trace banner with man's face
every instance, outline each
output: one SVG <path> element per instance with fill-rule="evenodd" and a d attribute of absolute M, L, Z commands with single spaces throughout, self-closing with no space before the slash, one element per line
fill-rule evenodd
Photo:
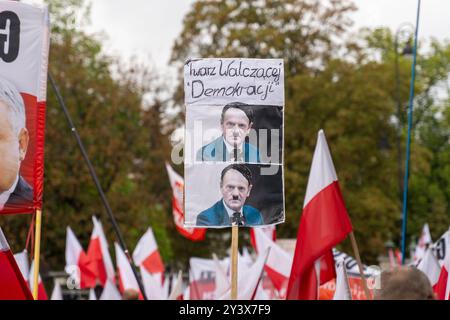
<path fill-rule="evenodd" d="M 46 94 L 47 75 L 49 44 L 49 21 L 47 7 L 37 7 L 14 1 L 0 1 L 0 214 L 31 213 L 42 206 L 44 159 L 44 137 Z"/>
<path fill-rule="evenodd" d="M 186 115 L 185 145 L 184 150 L 185 178 L 185 227 L 223 228 L 233 225 L 255 227 L 283 223 L 285 218 L 284 203 L 283 144 L 284 116 L 284 65 L 282 59 L 254 59 L 213 58 L 209 59 L 192 59 L 186 62 L 184 70 Z"/>

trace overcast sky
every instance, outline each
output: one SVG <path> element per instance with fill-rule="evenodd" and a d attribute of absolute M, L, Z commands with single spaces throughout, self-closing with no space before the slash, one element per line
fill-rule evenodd
<path fill-rule="evenodd" d="M 94 0 L 92 7 L 92 25 L 91 30 L 104 32 L 108 38 L 105 44 L 107 52 L 127 58 L 133 54 L 150 59 L 160 69 L 164 69 L 169 59 L 172 45 L 174 40 L 181 31 L 183 18 L 190 8 L 194 0 L 169 0 L 165 1 L 155 0 Z M 355 28 L 366 26 L 387 26 L 394 30 L 401 24 L 405 22 L 415 23 L 415 18 L 417 6 L 417 0 L 354 0 L 359 10 L 352 15 L 355 22 Z M 439 39 L 450 39 L 450 0 L 422 0 L 419 36 L 428 38 L 433 35 Z"/>

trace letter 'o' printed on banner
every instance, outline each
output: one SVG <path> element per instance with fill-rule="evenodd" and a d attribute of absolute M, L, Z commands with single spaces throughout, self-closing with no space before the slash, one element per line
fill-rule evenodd
<path fill-rule="evenodd" d="M 49 19 L 47 6 L 35 6 L 13 1 L 0 1 L 0 214 L 12 214 L 31 213 L 42 207 L 44 164 L 44 138 L 47 76 L 49 45 Z"/>

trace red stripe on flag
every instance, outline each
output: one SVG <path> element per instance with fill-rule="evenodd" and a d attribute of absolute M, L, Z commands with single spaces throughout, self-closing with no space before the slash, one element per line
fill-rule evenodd
<path fill-rule="evenodd" d="M 442 266 L 438 282 L 433 287 L 435 293 L 436 293 L 438 301 L 439 300 L 446 300 L 447 297 L 445 297 L 447 283 L 448 277 L 448 272 L 445 267 L 446 266 Z"/>
<path fill-rule="evenodd" d="M 21 272 L 10 250 L 6 250 L 4 251 L 0 251 L 0 285 L 1 283 L 0 292 L 0 300 L 33 300 L 33 297 L 30 291 L 26 282 L 23 277 Z"/>

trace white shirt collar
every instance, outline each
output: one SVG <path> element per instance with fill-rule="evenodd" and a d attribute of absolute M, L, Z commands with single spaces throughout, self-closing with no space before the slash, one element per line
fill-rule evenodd
<path fill-rule="evenodd" d="M 17 176 L 15 181 L 10 189 L 2 193 L 0 193 L 0 210 L 3 210 L 4 206 L 8 200 L 10 196 L 14 191 L 17 185 L 19 180 L 19 176 Z"/>
<path fill-rule="evenodd" d="M 223 204 L 225 208 L 230 219 L 231 220 L 235 211 L 228 207 L 224 200 L 222 200 L 223 202 Z M 243 208 L 241 206 L 241 209 L 239 211 L 242 217 L 242 212 Z"/>

